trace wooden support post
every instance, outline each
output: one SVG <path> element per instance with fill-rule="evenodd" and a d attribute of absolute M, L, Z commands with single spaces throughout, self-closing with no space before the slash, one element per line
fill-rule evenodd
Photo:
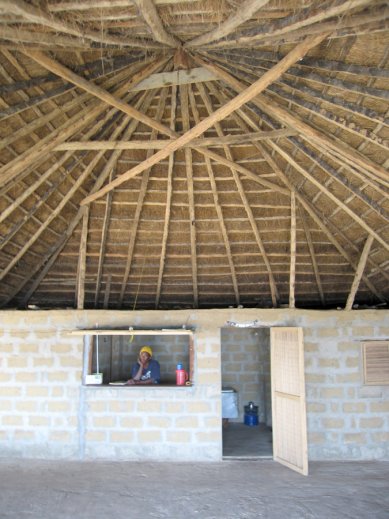
<path fill-rule="evenodd" d="M 346 303 L 345 310 L 351 310 L 354 300 L 357 291 L 359 286 L 368 257 L 372 243 L 373 243 L 374 237 L 371 235 L 369 235 L 365 243 L 359 262 L 354 278 L 350 292 Z"/>
<path fill-rule="evenodd" d="M 295 194 L 292 190 L 291 195 L 291 218 L 290 241 L 290 267 L 289 290 L 289 308 L 295 308 L 295 289 L 296 267 L 296 199 Z"/>

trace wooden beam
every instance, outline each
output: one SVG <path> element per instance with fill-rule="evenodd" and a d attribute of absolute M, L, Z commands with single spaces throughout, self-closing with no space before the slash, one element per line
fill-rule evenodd
<path fill-rule="evenodd" d="M 43 268 L 23 299 L 24 304 L 26 304 L 39 285 L 42 280 L 50 269 L 67 241 L 80 221 L 83 215 L 82 208 L 80 208 L 75 217 L 70 222 L 68 227 L 63 235 L 47 255 L 43 257 L 41 262 L 37 264 L 36 269 L 32 275 L 41 268 Z M 114 152 L 108 161 L 95 182 L 92 192 L 99 190 L 109 174 L 115 166 L 117 159 L 121 152 Z M 114 139 L 122 132 L 124 127 L 129 122 L 126 120 L 116 128 L 112 135 Z M 139 123 L 137 120 L 132 120 L 127 131 L 129 136 L 135 131 Z M 149 93 L 149 97 L 138 101 L 139 106 L 143 101 L 146 107 L 151 101 L 152 94 Z M 29 281 L 30 277 L 27 278 L 13 296 Z M 98 155 L 98 161 L 104 155 Z"/>
<path fill-rule="evenodd" d="M 324 293 L 322 287 L 318 265 L 316 259 L 315 251 L 310 229 L 308 225 L 305 216 L 303 207 L 299 207 L 299 214 L 302 221 L 307 243 L 310 254 L 316 281 L 316 283 L 322 305 L 325 306 L 325 300 Z"/>
<path fill-rule="evenodd" d="M 317 209 L 309 202 L 305 198 L 302 194 L 298 192 L 294 186 L 290 182 L 288 178 L 282 170 L 278 166 L 269 153 L 263 148 L 263 155 L 276 174 L 281 178 L 291 191 L 295 191 L 297 201 L 301 204 L 317 225 L 342 256 L 346 259 L 352 268 L 356 271 L 357 267 L 354 262 L 353 259 L 341 245 L 330 231 L 325 223 L 325 219 L 323 215 L 318 214 Z M 364 278 L 364 282 L 375 296 L 382 301 L 386 300 L 377 290 L 365 275 Z M 263 147 L 259 143 L 258 146 Z"/>
<path fill-rule="evenodd" d="M 59 214 L 75 193 L 94 169 L 102 157 L 105 152 L 99 152 L 90 162 L 68 191 L 61 201 L 50 214 L 41 226 L 30 238 L 24 245 L 19 252 L 1 273 L 0 276 L 0 280 L 4 278 L 8 273 L 27 251 L 49 225 Z M 101 186 L 109 172 L 114 166 L 118 157 L 117 153 L 113 153 L 103 170 L 95 184 L 95 188 Z M 117 138 L 122 129 L 120 124 L 113 133 L 113 138 Z M 136 120 L 131 123 L 136 127 L 138 125 L 138 121 Z M 80 215 L 80 219 L 84 215 Z"/>
<path fill-rule="evenodd" d="M 59 3 L 51 3 L 47 6 L 50 12 L 61 12 L 71 10 L 81 11 L 93 9 L 110 9 L 114 7 L 120 7 L 129 8 L 129 0 L 82 0 L 84 1 L 76 0 L 74 1 L 66 0 Z M 155 5 L 169 5 L 193 3 L 193 0 L 154 0 Z"/>
<path fill-rule="evenodd" d="M 306 56 L 296 67 L 292 67 L 288 73 L 297 69 L 302 76 L 305 77 L 304 71 L 309 70 L 308 74 L 313 74 L 321 76 L 322 72 L 320 69 L 335 73 L 342 72 L 347 73 L 347 78 L 349 75 L 364 76 L 378 78 L 389 78 L 389 70 L 380 68 L 379 66 L 369 66 L 345 62 Z M 208 52 L 203 53 L 208 56 L 223 58 L 235 63 L 245 64 L 249 67 L 256 67 L 265 61 L 270 62 L 282 60 L 282 54 L 273 52 L 256 51 L 252 49 L 231 49 L 227 51 L 220 51 L 212 52 L 211 56 Z"/>
<path fill-rule="evenodd" d="M 88 210 L 83 212 L 82 223 L 82 229 L 80 241 L 79 259 L 78 263 L 77 278 L 76 305 L 77 309 L 84 309 L 85 295 L 85 288 L 86 266 L 87 240 L 88 233 L 89 215 L 89 207 Z"/>
<path fill-rule="evenodd" d="M 8 273 L 20 260 L 23 256 L 49 225 L 61 212 L 65 206 L 70 200 L 86 179 L 94 169 L 101 158 L 102 152 L 101 154 L 97 154 L 95 158 L 91 161 L 85 169 L 73 184 L 66 194 L 55 208 L 46 219 L 39 229 L 23 244 L 19 251 L 3 270 L 0 274 L 0 282 Z"/>
<path fill-rule="evenodd" d="M 104 34 L 102 31 L 92 31 L 83 29 L 79 29 L 76 23 L 67 24 L 53 16 L 53 14 L 45 12 L 42 8 L 38 8 L 22 0 L 0 0 L 0 8 L 8 14 L 14 14 L 23 18 L 27 23 L 31 23 L 41 25 L 45 27 L 49 27 L 61 33 L 69 34 L 79 38 L 81 41 L 86 39 L 102 44 L 115 45 L 121 47 L 137 47 L 146 48 L 156 47 L 160 48 L 161 46 L 154 42 L 146 42 L 143 40 L 131 39 Z M 53 41 L 55 44 L 55 37 Z"/>
<path fill-rule="evenodd" d="M 176 48 L 181 46 L 181 42 L 175 37 L 168 33 L 163 24 L 155 6 L 153 0 L 133 0 L 133 2 L 138 8 L 140 15 L 142 16 L 150 30 L 155 40 L 170 47 Z"/>
<path fill-rule="evenodd" d="M 268 273 L 270 289 L 273 307 L 277 307 L 278 305 L 279 295 L 273 274 L 271 265 L 255 219 L 241 181 L 239 177 L 236 173 L 237 169 L 231 167 L 231 170 L 246 211 L 257 244 Z M 239 126 L 246 135 L 255 135 L 261 132 L 256 132 L 248 133 L 249 128 L 240 116 L 241 110 L 240 110 L 233 114 L 236 121 Z M 213 84 L 209 84 L 208 87 L 213 95 L 220 101 L 220 103 L 226 102 L 226 97 Z M 224 146 L 226 156 L 232 161 L 232 155 L 228 147 Z M 255 178 L 251 174 L 248 178 L 260 184 L 262 183 L 260 177 Z M 290 190 L 282 188 L 285 195 L 290 197 Z M 220 125 L 220 139 L 222 139 L 222 131 Z M 261 153 L 261 148 L 256 147 Z M 255 138 L 251 142 L 255 144 Z"/>
<path fill-rule="evenodd" d="M 253 143 L 262 154 L 269 165 L 275 173 L 287 187 L 290 192 L 294 191 L 296 194 L 296 198 L 317 225 L 342 256 L 347 260 L 355 271 L 357 268 L 352 258 L 343 248 L 338 241 L 330 231 L 325 223 L 326 218 L 321 214 L 319 215 L 311 203 L 306 200 L 302 194 L 298 192 L 294 186 L 290 182 L 284 171 L 281 170 L 271 156 L 266 150 L 262 144 L 257 142 L 258 143 Z M 381 301 L 385 302 L 385 299 L 374 286 L 366 276 L 363 277 L 365 283 L 373 294 Z M 248 116 L 246 117 L 251 128 L 258 130 L 258 127 Z M 245 131 L 248 128 L 243 127 Z"/>
<path fill-rule="evenodd" d="M 267 4 L 270 0 L 246 0 L 243 4 L 238 6 L 237 11 L 228 17 L 225 21 L 220 24 L 213 30 L 205 34 L 199 36 L 184 44 L 184 48 L 189 48 L 203 45 L 220 39 L 228 35 L 240 25 L 248 20 L 261 8 Z"/>
<path fill-rule="evenodd" d="M 68 160 L 72 158 L 73 154 L 70 150 L 60 158 L 30 185 L 25 187 L 18 197 L 9 204 L 5 210 L 0 213 L 0 223 L 10 216 L 14 210 L 18 208 L 22 203 L 26 199 L 36 192 L 41 185 L 50 178 L 53 173 L 61 169 L 65 165 Z M 100 130 L 103 125 L 107 123 L 114 114 L 116 110 L 112 109 L 107 112 L 106 116 L 99 119 L 94 126 L 87 131 L 84 137 L 86 139 L 90 139 L 95 132 Z M 76 161 L 73 161 L 70 167 L 68 165 L 65 169 L 65 174 L 71 171 L 76 164 Z M 10 185 L 6 190 L 7 186 L 0 190 L 0 196 L 10 189 Z"/>
<path fill-rule="evenodd" d="M 350 291 L 348 298 L 346 303 L 345 310 L 351 310 L 353 305 L 354 299 L 358 289 L 366 264 L 372 243 L 373 243 L 374 239 L 373 235 L 369 235 L 365 243 L 358 265 Z"/>
<path fill-rule="evenodd" d="M 259 108 L 264 112 L 278 121 L 283 125 L 287 125 L 296 130 L 309 142 L 312 141 L 328 150 L 332 151 L 339 154 L 356 166 L 364 168 L 386 181 L 388 178 L 388 173 L 384 168 L 372 162 L 361 154 L 356 150 L 325 135 L 291 114 L 286 109 L 275 103 L 270 101 L 264 96 L 258 96 L 252 99 L 253 104 Z M 247 85 L 245 85 L 219 66 L 210 63 L 194 55 L 193 58 L 198 64 L 209 68 L 219 74 L 219 77 L 235 90 L 238 92 L 244 92 Z"/>
<path fill-rule="evenodd" d="M 319 181 L 304 168 L 279 146 L 272 142 L 269 142 L 269 146 L 271 147 L 290 164 L 297 171 L 311 182 L 316 187 L 321 191 L 356 222 L 370 234 L 380 243 L 382 244 L 385 249 L 389 251 L 389 245 L 385 239 L 384 239 L 373 229 L 357 214 L 353 211 L 343 202 L 337 197 Z"/>
<path fill-rule="evenodd" d="M 155 304 L 155 308 L 158 309 L 160 303 L 162 283 L 165 266 L 166 258 L 167 242 L 168 238 L 171 209 L 171 204 L 173 188 L 173 172 L 175 155 L 173 152 L 169 157 L 167 180 L 167 191 L 165 209 L 164 224 L 159 265 Z M 170 128 L 175 132 L 175 126 L 177 103 L 177 86 L 173 84 L 171 96 L 170 119 Z"/>
<path fill-rule="evenodd" d="M 121 150 L 115 150 L 100 173 L 98 183 L 95 184 L 94 189 L 97 190 L 97 186 L 101 187 L 102 184 L 117 166 L 117 162 L 121 154 Z M 143 95 L 136 105 L 143 111 L 147 111 L 149 108 L 153 98 L 153 92 L 149 91 Z M 122 139 L 130 139 L 139 125 L 139 121 L 135 119 L 131 121 L 124 133 Z M 125 126 L 128 122 L 128 118 L 126 118 L 125 125 L 119 125 L 115 130 L 112 136 L 114 139 L 123 132 Z M 97 278 L 96 283 L 96 294 L 97 296 L 99 286 Z M 100 249 L 99 265 L 101 260 L 102 249 Z M 95 304 L 97 304 L 96 296 L 95 298 Z"/>
<path fill-rule="evenodd" d="M 237 37 L 228 39 L 209 46 L 213 48 L 217 46 L 224 47 L 231 46 L 245 46 L 255 44 L 264 40 L 273 40 L 287 37 L 288 34 L 301 29 L 305 29 L 305 34 L 308 34 L 308 29 L 316 23 L 315 27 L 321 32 L 330 30 L 331 34 L 335 27 L 330 28 L 326 27 L 321 28 L 321 25 L 324 20 L 335 17 L 339 17 L 351 9 L 363 8 L 365 5 L 371 4 L 371 0 L 347 0 L 340 4 L 338 3 L 324 7 L 321 5 L 315 5 L 310 9 L 304 9 L 298 14 L 293 13 L 287 18 L 283 18 L 272 23 L 242 31 Z M 342 23 L 338 19 L 337 24 Z"/>
<path fill-rule="evenodd" d="M 387 216 L 382 204 L 380 205 L 360 189 L 355 186 L 340 172 L 344 167 L 354 176 L 369 184 L 374 189 L 379 189 L 377 182 L 382 185 L 389 186 L 389 183 L 365 170 L 362 172 L 350 165 L 344 155 L 334 158 L 342 166 L 337 169 L 333 167 L 327 162 L 316 154 L 309 150 L 307 146 L 299 140 L 291 138 L 290 141 L 299 149 L 315 164 L 316 164 L 334 180 L 338 182 L 344 187 L 353 193 L 371 208 L 387 220 Z M 329 154 L 328 150 L 324 149 L 320 146 L 311 142 L 310 140 L 309 144 L 317 148 L 320 153 Z M 294 103 L 292 96 L 285 97 Z M 321 113 L 317 113 L 318 117 L 322 117 Z M 332 119 L 331 122 L 337 122 Z M 334 140 L 338 140 L 335 136 Z M 357 150 L 360 151 L 360 146 Z M 383 195 L 388 197 L 389 195 Z"/>
<path fill-rule="evenodd" d="M 203 82 L 219 80 L 215 73 L 203 67 L 197 67 L 195 68 L 184 70 L 180 69 L 170 72 L 164 72 L 152 75 L 148 78 L 140 83 L 136 87 L 132 87 L 132 91 L 138 91 L 150 89 L 168 87 L 168 86 Z"/>
<path fill-rule="evenodd" d="M 76 49 L 81 50 L 95 50 L 95 47 L 92 41 L 81 40 L 81 38 L 70 36 L 56 35 L 53 40 L 53 33 L 47 33 L 27 31 L 23 30 L 19 27 L 15 28 L 2 25 L 0 27 L 0 36 L 1 40 L 11 41 L 15 42 L 22 52 L 26 43 L 30 47 L 38 48 L 41 50 L 53 50 L 53 42 L 57 48 L 69 49 L 74 52 Z"/>
<path fill-rule="evenodd" d="M 191 249 L 192 282 L 193 290 L 193 304 L 194 308 L 198 308 L 198 289 L 197 254 L 196 231 L 196 221 L 194 197 L 192 158 L 192 154 L 189 148 L 184 148 L 188 194 L 189 212 L 189 225 Z M 190 131 L 189 109 L 188 86 L 186 85 L 181 85 L 180 90 L 181 110 L 184 134 Z"/>
<path fill-rule="evenodd" d="M 135 241 L 138 234 L 137 232 L 141 216 L 141 212 L 143 208 L 143 204 L 147 191 L 147 189 L 151 168 L 149 168 L 143 172 L 141 187 L 137 199 L 137 203 L 134 217 L 131 226 L 127 254 L 125 270 L 122 281 L 119 299 L 119 308 L 121 308 L 132 264 L 134 247 L 135 247 Z M 161 121 L 163 114 L 168 93 L 167 89 L 161 93 L 157 109 L 156 118 L 157 121 Z M 156 130 L 152 130 L 151 135 L 151 139 L 155 139 L 157 133 Z M 154 150 L 149 150 L 147 156 L 151 156 Z"/>
<path fill-rule="evenodd" d="M 307 39 L 296 47 L 276 65 L 253 84 L 239 94 L 229 102 L 178 138 L 169 142 L 163 150 L 161 150 L 148 159 L 123 174 L 98 192 L 85 198 L 81 203 L 86 204 L 102 196 L 107 192 L 129 179 L 137 175 L 150 166 L 156 164 L 184 145 L 191 141 L 202 134 L 215 123 L 223 119 L 246 103 L 254 98 L 293 64 L 304 56 L 309 50 L 317 45 L 327 37 L 327 34 L 323 34 L 318 37 Z"/>
<path fill-rule="evenodd" d="M 94 304 L 95 308 L 99 307 L 98 306 L 99 296 L 105 256 L 105 252 L 109 226 L 112 206 L 112 192 L 107 194 L 104 216 L 102 228 L 100 244 L 98 258 L 98 265 L 96 279 L 95 297 Z M 112 181 L 114 169 L 111 169 L 109 177 Z M 127 123 L 127 119 L 125 122 Z"/>
<path fill-rule="evenodd" d="M 109 303 L 110 290 L 111 288 L 112 274 L 110 273 L 108 273 L 107 278 L 106 285 L 104 293 L 104 298 L 103 307 L 104 309 L 108 309 Z"/>
<path fill-rule="evenodd" d="M 90 335 L 112 335 L 119 336 L 117 335 L 129 336 L 136 335 L 134 336 L 159 335 L 163 336 L 166 335 L 184 335 L 193 336 L 193 330 L 175 329 L 153 329 L 133 330 L 129 329 L 117 330 L 110 328 L 106 329 L 92 329 L 74 330 L 69 332 L 69 335 L 79 336 Z"/>
<path fill-rule="evenodd" d="M 25 51 L 24 54 L 34 60 L 42 66 L 47 69 L 79 87 L 108 104 L 115 107 L 123 112 L 166 135 L 173 137 L 175 136 L 169 130 L 168 132 L 166 127 L 160 123 L 158 123 L 148 116 L 140 112 L 131 106 L 119 99 L 102 88 L 76 74 L 66 67 L 42 53 L 35 51 Z"/>
<path fill-rule="evenodd" d="M 293 190 L 291 193 L 291 214 L 290 237 L 290 263 L 289 286 L 289 308 L 295 308 L 295 291 L 296 269 L 296 198 Z"/>
<path fill-rule="evenodd" d="M 106 106 L 99 103 L 93 102 L 86 113 L 80 111 L 53 132 L 22 154 L 12 161 L 0 168 L 0 183 L 6 183 L 17 178 L 19 174 L 29 168 L 31 169 L 40 161 L 44 161 L 51 150 L 72 135 L 76 133 L 92 121 L 97 119 L 102 112 L 106 111 Z M 160 60 L 157 60 L 148 65 L 133 77 L 134 84 L 153 72 L 163 64 Z M 115 95 L 122 96 L 127 89 L 126 85 L 122 85 L 115 91 Z"/>
<path fill-rule="evenodd" d="M 84 150 L 128 150 L 151 149 L 163 149 L 166 145 L 168 141 L 165 139 L 152 139 L 154 140 L 112 141 L 70 141 L 62 143 L 55 147 L 53 151 Z M 292 129 L 279 129 L 281 130 L 262 131 L 247 133 L 239 135 L 225 135 L 218 137 L 201 138 L 195 139 L 182 147 L 224 147 L 225 145 L 244 144 L 262 140 L 275 139 L 297 135 L 297 131 Z"/>
<path fill-rule="evenodd" d="M 219 202 L 218 192 L 214 174 L 210 159 L 205 156 L 205 162 L 209 177 L 216 211 L 221 232 L 231 273 L 232 282 L 234 290 L 236 306 L 240 305 L 240 299 L 239 290 L 233 257 L 227 230 L 224 220 L 222 208 Z M 213 109 L 210 98 L 207 95 L 203 86 L 199 84 L 198 89 L 209 114 L 213 113 Z M 195 101 L 193 93 L 190 97 L 192 112 L 194 116 L 196 125 L 200 122 L 200 118 Z M 215 126 L 218 135 L 223 136 L 223 132 L 220 123 L 216 123 Z M 225 149 L 225 153 L 229 153 L 228 157 L 232 162 L 233 160 L 231 153 Z M 233 174 L 237 175 L 234 169 L 232 170 Z"/>

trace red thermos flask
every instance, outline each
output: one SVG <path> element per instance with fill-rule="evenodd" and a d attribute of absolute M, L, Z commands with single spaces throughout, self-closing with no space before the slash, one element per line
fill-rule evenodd
<path fill-rule="evenodd" d="M 182 364 L 177 364 L 176 371 L 176 385 L 185 385 L 187 380 L 188 380 L 188 374 L 183 368 Z"/>

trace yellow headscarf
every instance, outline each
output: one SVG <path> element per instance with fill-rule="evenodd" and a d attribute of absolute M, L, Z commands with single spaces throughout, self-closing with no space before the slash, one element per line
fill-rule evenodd
<path fill-rule="evenodd" d="M 149 346 L 143 346 L 140 351 L 140 355 L 143 352 L 145 352 L 149 354 L 151 358 L 153 353 L 152 350 L 153 349 Z"/>

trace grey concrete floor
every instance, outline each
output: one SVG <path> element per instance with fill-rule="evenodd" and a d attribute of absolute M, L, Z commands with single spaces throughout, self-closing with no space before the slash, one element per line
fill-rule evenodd
<path fill-rule="evenodd" d="M 262 423 L 256 426 L 250 426 L 240 423 L 229 422 L 223 428 L 222 434 L 223 436 L 223 458 L 226 459 L 230 458 L 239 459 L 273 458 L 272 432 L 271 428 Z"/>
<path fill-rule="evenodd" d="M 0 519 L 62 519 L 153 518 L 252 519 L 256 518 L 285 519 L 321 519 L 362 518 L 389 519 L 389 462 L 310 462 L 310 476 L 304 477 L 270 460 L 250 461 L 225 461 L 218 463 L 182 463 L 98 462 L 10 460 L 0 459 Z"/>

